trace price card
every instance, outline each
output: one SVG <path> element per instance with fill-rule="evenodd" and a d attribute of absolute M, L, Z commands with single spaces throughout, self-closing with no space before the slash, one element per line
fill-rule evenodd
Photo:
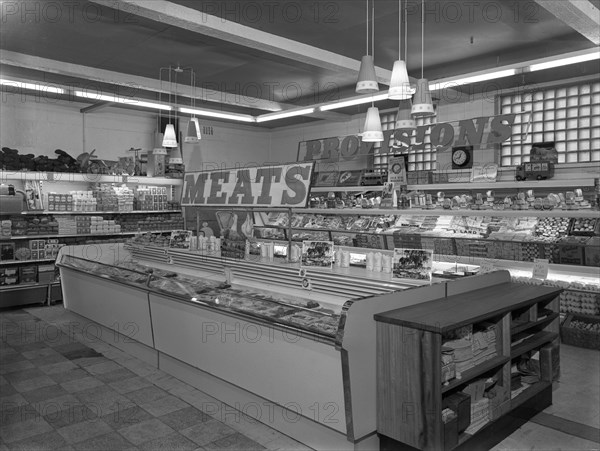
<path fill-rule="evenodd" d="M 122 178 L 122 183 L 127 183 L 128 181 L 128 175 L 123 175 Z"/>
<path fill-rule="evenodd" d="M 481 263 L 480 266 L 479 274 L 487 273 L 492 272 L 496 270 L 493 260 L 484 259 Z"/>
<path fill-rule="evenodd" d="M 306 278 L 303 278 L 301 284 L 303 289 L 310 290 L 312 290 L 312 285 L 310 279 Z"/>
<path fill-rule="evenodd" d="M 533 267 L 532 276 L 533 278 L 538 279 L 544 280 L 547 278 L 549 267 L 549 259 L 535 259 Z"/>

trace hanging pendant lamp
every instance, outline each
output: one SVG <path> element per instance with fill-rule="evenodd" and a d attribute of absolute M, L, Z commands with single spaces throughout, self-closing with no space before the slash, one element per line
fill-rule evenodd
<path fill-rule="evenodd" d="M 412 103 L 410 99 L 407 99 L 400 101 L 396 117 L 395 126 L 395 130 L 402 129 L 409 129 L 413 130 L 416 129 L 416 122 L 411 116 L 412 107 Z"/>
<path fill-rule="evenodd" d="M 368 108 L 364 127 L 362 135 L 362 142 L 379 142 L 383 141 L 383 134 L 379 112 L 377 107 L 372 106 Z"/>
<path fill-rule="evenodd" d="M 388 98 L 394 100 L 402 100 L 411 98 L 414 93 L 414 89 L 410 85 L 409 77 L 408 76 L 406 62 L 402 60 L 401 53 L 402 46 L 401 45 L 401 23 L 402 19 L 401 8 L 401 0 L 399 0 L 399 22 L 398 20 L 399 27 L 398 34 L 399 56 L 398 60 L 394 62 L 388 93 Z M 406 36 L 405 38 L 405 47 L 406 45 Z M 405 51 L 405 60 L 407 55 Z"/>
<path fill-rule="evenodd" d="M 421 77 L 417 82 L 417 87 L 411 112 L 412 115 L 420 117 L 431 116 L 435 114 L 435 111 L 433 105 L 428 80 L 424 76 L 424 36 L 425 14 L 425 5 L 424 0 L 422 0 L 421 37 L 421 42 L 422 46 L 421 51 Z"/>
<path fill-rule="evenodd" d="M 199 123 L 197 118 L 194 117 L 189 120 L 188 125 L 186 136 L 183 142 L 190 143 L 197 143 L 201 138 L 200 128 Z"/>
<path fill-rule="evenodd" d="M 374 63 L 373 52 L 369 56 L 369 3 L 368 0 L 366 1 L 367 19 L 366 23 L 367 27 L 367 34 L 366 45 L 367 49 L 366 54 L 362 58 L 357 82 L 355 92 L 361 94 L 365 94 L 378 92 L 379 88 L 376 76 Z M 372 40 L 374 37 L 374 27 L 372 27 L 372 31 L 373 35 Z"/>
<path fill-rule="evenodd" d="M 176 147 L 178 146 L 175 132 L 174 125 L 169 123 L 166 126 L 162 144 L 163 147 L 171 148 Z"/>

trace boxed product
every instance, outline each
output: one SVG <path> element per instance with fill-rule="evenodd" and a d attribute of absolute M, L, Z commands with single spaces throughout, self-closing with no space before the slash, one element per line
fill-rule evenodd
<path fill-rule="evenodd" d="M 50 264 L 46 265 L 38 265 L 38 283 L 50 283 L 54 282 L 55 278 L 55 264 Z"/>
<path fill-rule="evenodd" d="M 459 433 L 464 431 L 470 425 L 471 419 L 471 399 L 470 395 L 462 392 L 457 392 L 453 394 L 444 397 L 442 403 L 442 408 L 449 408 L 457 413 L 458 421 L 458 429 Z"/>
<path fill-rule="evenodd" d="M 19 279 L 21 284 L 30 283 L 37 283 L 37 273 L 38 267 L 34 265 L 31 266 L 23 266 L 19 268 Z"/>
<path fill-rule="evenodd" d="M 585 266 L 593 266 L 600 267 L 600 237 L 592 237 L 588 239 L 585 245 Z"/>
<path fill-rule="evenodd" d="M 13 243 L 0 243 L 0 260 L 3 261 L 7 261 L 14 260 L 15 258 L 15 244 Z"/>
<path fill-rule="evenodd" d="M 13 285 L 18 283 L 19 279 L 19 274 L 18 267 L 11 267 L 1 268 L 0 266 L 0 285 Z"/>

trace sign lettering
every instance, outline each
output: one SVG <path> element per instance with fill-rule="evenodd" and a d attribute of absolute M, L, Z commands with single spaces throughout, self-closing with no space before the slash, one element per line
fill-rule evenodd
<path fill-rule="evenodd" d="M 314 163 L 310 162 L 285 165 L 205 171 L 190 172 L 185 175 L 181 202 L 182 206 L 217 205 L 259 206 L 304 207 L 307 203 Z"/>

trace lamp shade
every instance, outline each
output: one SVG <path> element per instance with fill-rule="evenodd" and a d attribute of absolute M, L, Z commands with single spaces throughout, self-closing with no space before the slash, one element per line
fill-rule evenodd
<path fill-rule="evenodd" d="M 395 130 L 402 129 L 416 129 L 416 123 L 412 117 L 411 118 L 412 105 L 411 101 L 408 99 L 401 101 L 399 105 L 395 123 Z"/>
<path fill-rule="evenodd" d="M 185 137 L 184 142 L 189 143 L 194 143 L 198 142 L 201 138 L 199 123 L 197 118 L 191 118 L 188 124 L 187 132 Z"/>
<path fill-rule="evenodd" d="M 422 78 L 417 81 L 417 87 L 411 112 L 412 116 L 431 116 L 435 113 L 432 101 L 431 94 L 429 87 L 429 83 L 427 79 Z"/>
<path fill-rule="evenodd" d="M 362 141 L 367 142 L 379 142 L 383 141 L 383 134 L 379 112 L 378 107 L 370 107 L 367 112 L 364 129 L 362 135 Z"/>
<path fill-rule="evenodd" d="M 177 147 L 178 145 L 176 138 L 174 126 L 173 124 L 167 124 L 165 128 L 165 131 L 162 144 L 163 147 L 169 147 L 167 148 Z"/>
<path fill-rule="evenodd" d="M 394 62 L 388 93 L 388 98 L 394 100 L 399 100 L 410 99 L 416 91 L 410 86 L 410 84 L 405 61 L 398 60 Z"/>
<path fill-rule="evenodd" d="M 379 88 L 375 72 L 373 57 L 370 55 L 364 55 L 361 60 L 360 69 L 358 79 L 356 86 L 356 93 L 364 94 L 378 92 Z"/>

